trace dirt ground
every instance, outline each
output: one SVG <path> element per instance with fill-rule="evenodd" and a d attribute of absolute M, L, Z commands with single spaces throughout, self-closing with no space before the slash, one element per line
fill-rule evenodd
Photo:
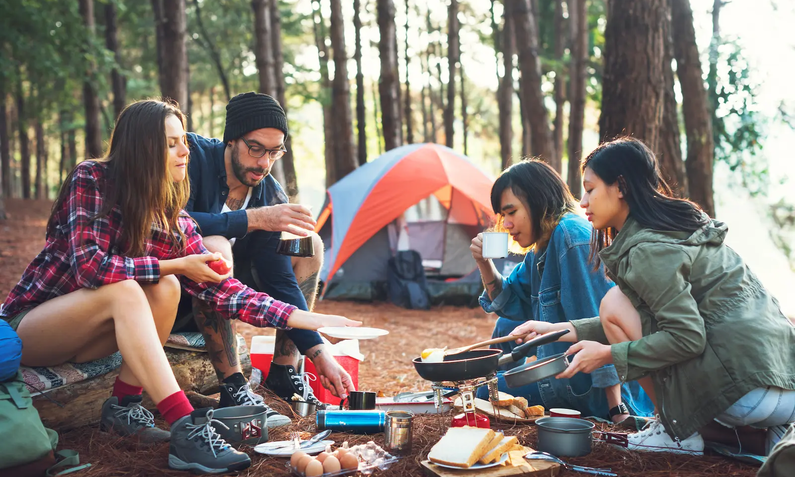
<path fill-rule="evenodd" d="M 366 358 L 360 365 L 359 389 L 381 391 L 390 396 L 403 391 L 429 390 L 430 386 L 416 374 L 410 362 L 423 348 L 466 345 L 489 337 L 495 320 L 479 309 L 452 307 L 433 308 L 429 311 L 409 311 L 384 303 L 371 304 L 322 301 L 316 311 L 343 315 L 363 321 L 365 325 L 390 330 L 390 335 L 375 340 L 361 341 L 360 349 Z M 95 428 L 83 428 L 61 434 L 60 448 L 79 450 L 82 462 L 92 462 L 92 467 L 75 474 L 82 476 L 114 476 L 187 475 L 166 469 L 168 446 L 164 444 L 155 448 L 139 448 L 125 439 L 113 438 Z M 735 476 L 750 477 L 755 475 L 756 468 L 715 456 L 693 457 L 656 454 L 652 455 L 630 454 L 605 445 L 597 445 L 589 456 L 571 460 L 582 465 L 610 467 L 620 476 Z M 6 203 L 9 219 L 0 222 L 0 296 L 3 300 L 18 280 L 25 267 L 43 246 L 45 228 L 50 206 L 50 202 L 10 200 Z M 375 474 L 386 476 L 422 476 L 419 463 L 443 432 L 450 420 L 449 416 L 423 416 L 415 422 L 415 445 L 412 455 L 404 458 L 391 469 Z M 240 474 L 247 476 L 289 475 L 282 460 L 260 456 L 249 448 L 253 463 L 252 468 Z M 507 434 L 519 436 L 523 444 L 532 446 L 536 443 L 535 427 L 524 425 L 514 427 L 498 424 Z M 272 432 L 271 439 L 282 439 L 291 430 L 302 431 L 308 436 L 315 426 L 308 418 Z M 334 433 L 336 441 L 350 440 L 351 445 L 372 439 L 379 444 L 383 443 L 383 434 L 369 437 Z M 238 328 L 249 342 L 255 334 L 272 334 L 274 330 L 262 330 L 244 325 Z M 289 412 L 279 404 L 275 408 L 283 412 Z M 563 475 L 579 475 L 565 471 Z"/>

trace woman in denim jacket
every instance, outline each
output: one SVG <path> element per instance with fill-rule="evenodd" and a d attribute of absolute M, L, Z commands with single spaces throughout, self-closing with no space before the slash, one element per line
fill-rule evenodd
<path fill-rule="evenodd" d="M 613 285 L 605 276 L 603 269 L 595 271 L 588 261 L 589 247 L 592 228 L 586 220 L 574 214 L 576 202 L 562 178 L 545 162 L 530 160 L 516 164 L 504 171 L 494 184 L 491 193 L 492 208 L 500 218 L 496 229 L 507 231 L 513 239 L 512 248 L 525 255 L 524 261 L 516 266 L 507 279 L 500 275 L 491 260 L 482 257 L 482 234 L 474 238 L 470 248 L 478 266 L 486 289 L 479 300 L 485 311 L 499 315 L 493 337 L 507 336 L 517 326 L 529 320 L 557 323 L 597 316 L 601 299 Z M 619 422 L 632 414 L 642 416 L 650 415 L 653 408 L 651 402 L 636 383 L 621 385 L 614 366 L 608 365 L 590 374 L 579 373 L 570 379 L 557 380 L 553 377 L 519 388 L 508 389 L 500 375 L 499 390 L 518 396 L 524 396 L 531 405 L 542 405 L 546 408 L 562 407 L 578 410 L 586 416 L 610 417 L 614 422 Z M 567 351 L 570 343 L 554 343 L 538 348 L 537 359 Z M 508 353 L 517 344 L 507 343 L 498 346 Z M 486 388 L 481 388 L 481 397 L 485 397 Z"/>

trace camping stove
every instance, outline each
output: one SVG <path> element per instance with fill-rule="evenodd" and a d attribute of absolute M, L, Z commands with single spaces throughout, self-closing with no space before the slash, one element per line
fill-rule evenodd
<path fill-rule="evenodd" d="M 488 386 L 490 399 L 494 404 L 498 399 L 498 389 L 497 385 L 498 379 L 496 373 L 492 373 L 484 377 L 461 381 L 450 381 L 432 382 L 432 388 L 434 392 L 434 403 L 437 410 L 442 406 L 443 400 L 443 395 L 446 389 L 453 388 L 458 389 L 461 396 L 463 409 L 465 413 L 475 413 L 475 405 L 474 401 L 475 395 L 475 390 L 483 386 Z"/>

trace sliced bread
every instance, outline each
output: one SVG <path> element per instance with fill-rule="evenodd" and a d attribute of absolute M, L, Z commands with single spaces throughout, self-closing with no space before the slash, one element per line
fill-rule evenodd
<path fill-rule="evenodd" d="M 544 407 L 540 405 L 535 405 L 537 406 L 528 406 L 525 410 L 525 414 L 527 418 L 533 417 L 544 416 L 545 414 L 545 409 Z"/>
<path fill-rule="evenodd" d="M 469 468 L 474 464 L 490 450 L 489 446 L 495 438 L 494 430 L 472 427 L 450 427 L 447 432 L 432 448 L 428 456 L 429 461 L 461 468 Z"/>
<path fill-rule="evenodd" d="M 478 461 L 481 464 L 487 464 L 498 461 L 502 455 L 502 454 L 510 450 L 514 445 L 518 445 L 518 440 L 516 436 L 507 436 L 509 437 L 504 437 L 485 455 Z"/>
<path fill-rule="evenodd" d="M 523 411 L 528 407 L 528 402 L 526 398 L 522 397 L 515 397 L 512 404 Z"/>
<path fill-rule="evenodd" d="M 498 392 L 498 399 L 496 403 L 497 407 L 507 407 L 513 404 L 514 396 L 503 392 Z"/>

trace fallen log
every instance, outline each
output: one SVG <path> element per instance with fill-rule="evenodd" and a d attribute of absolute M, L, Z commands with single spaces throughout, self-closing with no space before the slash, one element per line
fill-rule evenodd
<path fill-rule="evenodd" d="M 88 425 L 93 425 L 99 422 L 102 404 L 110 395 L 117 372 L 112 372 L 85 381 L 61 387 L 33 397 L 33 402 L 40 415 L 44 425 L 60 432 Z M 182 390 L 206 395 L 218 392 L 218 379 L 206 353 L 165 348 L 166 354 L 178 383 Z M 246 347 L 241 347 L 239 357 L 245 376 L 251 372 L 251 361 Z M 145 392 L 143 406 L 155 413 L 156 408 Z"/>

